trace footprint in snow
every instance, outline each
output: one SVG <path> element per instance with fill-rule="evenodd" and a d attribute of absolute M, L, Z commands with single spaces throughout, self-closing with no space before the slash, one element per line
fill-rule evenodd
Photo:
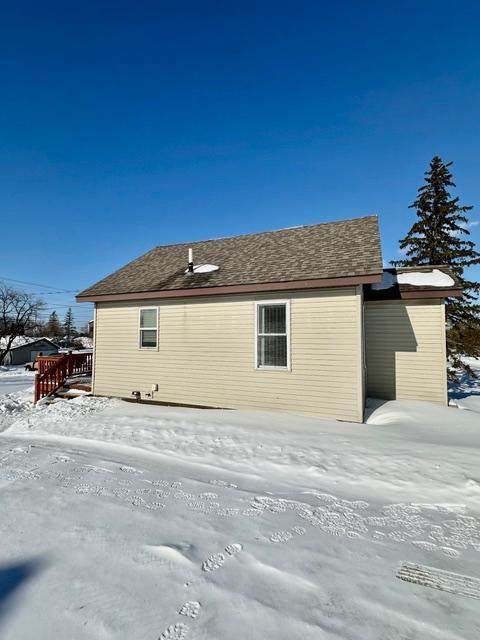
<path fill-rule="evenodd" d="M 436 551 L 438 548 L 436 544 L 426 541 L 413 541 L 412 544 L 417 547 L 423 550 L 430 551 Z"/>
<path fill-rule="evenodd" d="M 270 535 L 269 541 L 276 543 L 285 543 L 289 541 L 293 538 L 293 533 L 300 536 L 306 534 L 306 529 L 301 526 L 293 526 L 291 531 L 277 531 Z"/>
<path fill-rule="evenodd" d="M 363 510 L 368 508 L 369 507 L 369 503 L 365 501 L 359 500 L 355 500 L 357 501 L 352 501 L 350 504 L 352 509 L 361 509 Z"/>
<path fill-rule="evenodd" d="M 30 453 L 31 445 L 29 445 L 26 447 L 18 446 L 13 448 L 9 450 L 10 453 L 19 454 L 26 454 Z"/>
<path fill-rule="evenodd" d="M 344 527 L 339 526 L 329 523 L 331 524 L 321 525 L 320 528 L 321 530 L 328 534 L 333 535 L 339 537 L 346 535 L 346 531 Z"/>
<path fill-rule="evenodd" d="M 384 532 L 378 531 L 374 531 L 373 535 L 373 539 L 378 541 L 379 540 L 384 540 L 386 539 L 386 535 Z"/>
<path fill-rule="evenodd" d="M 53 461 L 54 462 L 51 462 L 52 465 L 57 464 L 58 462 L 65 463 L 69 463 L 74 461 L 68 456 L 60 455 L 56 455 L 51 457 Z"/>
<path fill-rule="evenodd" d="M 298 535 L 303 535 L 306 533 L 306 529 L 304 527 L 298 526 L 293 526 L 292 529 L 293 532 Z"/>
<path fill-rule="evenodd" d="M 132 467 L 127 465 L 122 465 L 121 467 L 120 465 L 120 470 L 126 473 L 135 474 L 142 474 L 143 472 Z"/>
<path fill-rule="evenodd" d="M 221 567 L 225 563 L 226 557 L 223 553 L 219 553 L 213 554 L 203 562 L 202 566 L 202 570 L 209 572 L 213 571 Z M 243 550 L 243 545 L 239 543 L 232 543 L 227 545 L 224 550 L 226 554 L 231 557 L 239 553 Z"/>
<path fill-rule="evenodd" d="M 350 530 L 349 529 L 346 534 L 348 538 L 352 539 L 356 539 L 361 537 L 361 536 L 358 532 Z"/>
<path fill-rule="evenodd" d="M 440 549 L 443 553 L 449 557 L 458 557 L 462 554 L 458 550 L 444 546 L 441 546 Z"/>
<path fill-rule="evenodd" d="M 233 556 L 237 554 L 242 551 L 243 547 L 241 544 L 237 543 L 233 543 L 233 544 L 228 545 L 225 547 L 225 551 L 229 556 Z"/>
<path fill-rule="evenodd" d="M 231 483 L 221 480 L 210 480 L 209 482 L 210 484 L 219 486 L 233 489 L 237 489 L 238 488 L 236 484 Z"/>
<path fill-rule="evenodd" d="M 274 543 L 285 543 L 289 541 L 293 537 L 291 532 L 289 531 L 277 531 L 270 536 L 269 540 Z"/>
<path fill-rule="evenodd" d="M 210 572 L 218 569 L 224 565 L 225 559 L 225 555 L 221 553 L 213 554 L 207 559 L 203 562 L 202 567 L 202 571 Z"/>
<path fill-rule="evenodd" d="M 201 604 L 197 601 L 188 601 L 180 608 L 179 614 L 193 619 L 197 618 L 200 610 Z"/>
<path fill-rule="evenodd" d="M 187 635 L 189 627 L 182 623 L 176 623 L 178 624 L 171 625 L 166 629 L 164 630 L 159 639 L 160 640 L 183 640 Z"/>

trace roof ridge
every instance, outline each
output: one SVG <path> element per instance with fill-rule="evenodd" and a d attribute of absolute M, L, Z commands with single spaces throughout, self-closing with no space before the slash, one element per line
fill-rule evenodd
<path fill-rule="evenodd" d="M 246 233 L 228 236 L 222 236 L 215 238 L 210 238 L 202 240 L 189 241 L 167 244 L 158 245 L 146 253 L 160 249 L 186 245 L 191 246 L 208 242 L 215 242 L 221 240 L 226 240 L 263 235 L 272 234 L 297 229 L 301 229 L 339 224 L 347 222 L 357 221 L 370 219 L 374 219 L 378 220 L 378 214 L 371 214 L 367 216 L 362 216 L 326 222 L 306 224 L 263 231 L 250 233 Z"/>
<path fill-rule="evenodd" d="M 152 291 L 191 291 L 192 296 L 197 289 L 210 290 L 221 287 L 294 282 L 349 277 L 364 277 L 381 272 L 382 263 L 379 230 L 378 215 L 345 219 L 230 237 L 158 246 L 132 261 L 79 294 L 78 299 L 84 299 L 88 295 L 113 295 Z M 191 246 L 198 259 L 210 260 L 221 267 L 211 273 L 199 274 L 193 279 L 186 274 L 187 250 Z"/>

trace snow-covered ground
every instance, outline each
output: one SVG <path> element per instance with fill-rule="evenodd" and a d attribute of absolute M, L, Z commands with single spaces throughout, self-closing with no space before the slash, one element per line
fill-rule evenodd
<path fill-rule="evenodd" d="M 25 371 L 24 365 L 12 366 L 4 366 L 0 365 L 0 396 L 11 393 L 30 388 L 33 384 L 35 372 Z"/>
<path fill-rule="evenodd" d="M 47 406 L 32 407 L 30 388 L 0 398 L 0 537 L 0 637 L 5 640 L 30 638 L 113 639 L 226 639 L 459 640 L 480 638 L 480 485 L 480 416 L 475 411 L 441 407 L 419 402 L 371 402 L 367 424 L 360 425 L 270 413 L 163 408 L 85 396 Z M 427 587 L 407 580 L 427 581 Z"/>

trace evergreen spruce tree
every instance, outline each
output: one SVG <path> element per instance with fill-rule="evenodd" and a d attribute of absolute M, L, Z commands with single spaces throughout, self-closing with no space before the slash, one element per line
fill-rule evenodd
<path fill-rule="evenodd" d="M 52 338 L 57 339 L 61 337 L 62 333 L 62 328 L 56 311 L 53 311 L 50 315 L 46 325 L 46 336 Z"/>
<path fill-rule="evenodd" d="M 462 370 L 473 376 L 473 370 L 464 362 L 463 357 L 480 357 L 480 305 L 478 301 L 480 283 L 469 280 L 464 277 L 465 268 L 480 263 L 480 253 L 476 251 L 474 242 L 468 239 L 468 219 L 466 213 L 474 207 L 459 205 L 459 198 L 450 196 L 449 187 L 455 187 L 450 169 L 452 162 L 444 163 L 440 157 L 436 156 L 431 160 L 429 170 L 425 172 L 425 184 L 419 188 L 417 198 L 410 208 L 416 209 L 417 219 L 405 238 L 400 241 L 400 248 L 405 251 L 406 258 L 392 262 L 393 266 L 442 265 L 448 266 L 458 279 L 463 289 L 463 298 L 446 298 L 447 324 L 447 351 L 450 379 L 456 379 L 458 370 Z"/>
<path fill-rule="evenodd" d="M 67 341 L 69 347 L 75 332 L 74 319 L 71 307 L 69 307 L 67 311 L 64 319 L 63 328 L 64 335 Z"/>

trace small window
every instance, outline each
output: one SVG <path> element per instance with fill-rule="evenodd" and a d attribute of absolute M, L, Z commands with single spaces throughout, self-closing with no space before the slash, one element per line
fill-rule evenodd
<path fill-rule="evenodd" d="M 139 349 L 158 349 L 158 308 L 144 308 L 140 309 L 139 324 Z"/>
<path fill-rule="evenodd" d="M 256 348 L 257 368 L 278 368 L 287 369 L 289 366 L 288 313 L 288 305 L 285 301 L 281 303 L 257 303 L 257 343 Z"/>

